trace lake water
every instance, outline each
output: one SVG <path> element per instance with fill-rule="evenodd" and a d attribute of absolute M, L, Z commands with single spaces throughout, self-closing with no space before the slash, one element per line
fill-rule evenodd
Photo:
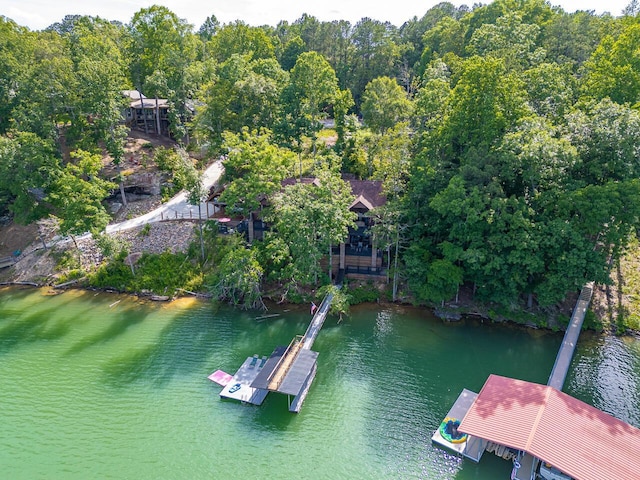
<path fill-rule="evenodd" d="M 259 313 L 238 311 L 188 299 L 168 304 L 143 303 L 131 297 L 76 291 L 50 296 L 45 289 L 0 289 L 0 477 L 10 479 L 394 479 L 398 478 L 508 480 L 512 465 L 487 453 L 479 464 L 461 460 L 432 445 L 429 439 L 463 388 L 479 391 L 490 372 L 545 384 L 563 335 L 508 326 L 490 326 L 470 321 L 446 325 L 423 310 L 401 307 L 360 307 L 341 323 L 329 317 L 313 346 L 318 353 L 318 373 L 300 414 L 288 413 L 286 396 L 271 393 L 261 408 L 219 399 L 220 387 L 207 380 L 207 375 L 219 368 L 233 374 L 248 355 L 269 355 L 276 345 L 288 344 L 294 335 L 303 334 L 310 319 L 308 308 L 293 307 L 272 318 L 256 320 Z M 640 341 L 583 334 L 564 390 L 636 426 L 640 426 Z"/>

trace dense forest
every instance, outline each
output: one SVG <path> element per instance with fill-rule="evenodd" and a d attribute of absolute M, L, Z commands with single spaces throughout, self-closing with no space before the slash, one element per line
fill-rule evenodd
<path fill-rule="evenodd" d="M 309 15 L 273 26 L 252 27 L 240 21 L 221 25 L 212 14 L 198 30 L 161 5 L 140 9 L 126 25 L 95 17 L 69 16 L 42 31 L 32 31 L 0 16 L 0 206 L 18 222 L 29 223 L 55 213 L 63 234 L 103 230 L 109 219 L 101 201 L 118 186 L 99 177 L 102 153 L 107 152 L 116 165 L 122 160 L 126 128 L 122 125 L 123 89 L 134 89 L 170 101 L 170 132 L 187 150 L 207 148 L 211 158 L 227 154 L 225 201 L 243 215 L 257 208 L 260 195 L 272 196 L 272 211 L 264 215 L 277 225 L 277 234 L 253 250 L 234 249 L 230 272 L 217 274 L 226 279 L 244 270 L 253 289 L 262 277 L 304 285 L 318 282 L 317 259 L 346 234 L 348 198 L 340 174 L 382 181 L 388 204 L 376 214 L 378 244 L 397 255 L 394 273 L 416 302 L 430 304 L 450 300 L 465 284 L 479 301 L 515 308 L 552 307 L 590 280 L 606 284 L 619 258 L 636 235 L 640 208 L 640 5 L 634 0 L 618 18 L 586 11 L 568 13 L 542 0 L 500 0 L 470 8 L 441 3 L 398 27 L 365 17 L 354 25 L 344 21 L 323 22 Z M 324 181 L 311 197 L 303 188 L 281 191 L 281 180 L 290 175 L 313 175 Z M 334 119 L 336 142 L 322 142 L 322 119 Z"/>

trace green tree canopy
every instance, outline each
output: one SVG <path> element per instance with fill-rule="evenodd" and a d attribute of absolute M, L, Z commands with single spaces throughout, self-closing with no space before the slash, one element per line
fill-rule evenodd
<path fill-rule="evenodd" d="M 72 154 L 74 161 L 67 164 L 64 169 L 59 172 L 52 185 L 47 199 L 53 206 L 55 215 L 60 219 L 60 233 L 73 236 L 88 232 L 101 232 L 106 227 L 110 218 L 102 202 L 115 185 L 100 178 L 98 173 L 102 166 L 100 156 L 79 150 Z"/>
<path fill-rule="evenodd" d="M 307 183 L 300 182 L 287 186 L 284 190 L 273 197 L 273 208 L 267 217 L 274 225 L 278 237 L 282 238 L 289 248 L 293 264 L 292 281 L 297 284 L 317 284 L 320 273 L 320 258 L 328 252 L 330 246 L 344 241 L 348 235 L 348 228 L 355 220 L 356 215 L 348 209 L 353 199 L 348 183 L 342 180 L 338 174 L 327 170 L 319 171 L 315 181 Z"/>
<path fill-rule="evenodd" d="M 251 132 L 245 127 L 240 134 L 226 133 L 224 146 L 228 153 L 225 162 L 225 179 L 230 182 L 221 197 L 221 201 L 228 205 L 228 209 L 237 210 L 240 214 L 247 216 L 252 212 L 260 209 L 262 199 L 268 198 L 282 188 L 281 183 L 285 178 L 292 175 L 293 167 L 296 157 L 294 153 L 284 148 L 272 144 L 270 132 L 265 130 Z"/>
<path fill-rule="evenodd" d="M 407 98 L 406 93 L 395 79 L 387 77 L 380 77 L 371 81 L 366 87 L 363 95 L 362 110 L 363 118 L 366 124 L 375 132 L 382 133 L 391 128 L 401 121 L 408 121 L 412 114 L 413 103 Z"/>

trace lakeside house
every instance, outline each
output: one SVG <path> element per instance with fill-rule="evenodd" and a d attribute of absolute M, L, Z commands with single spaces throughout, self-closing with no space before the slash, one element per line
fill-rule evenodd
<path fill-rule="evenodd" d="M 339 262 L 332 262 L 332 277 L 336 277 L 342 273 L 348 278 L 364 280 L 386 280 L 386 267 L 383 255 L 372 233 L 372 228 L 375 223 L 372 212 L 375 208 L 386 204 L 386 196 L 382 193 L 382 181 L 345 179 L 349 184 L 354 198 L 349 209 L 357 214 L 357 218 L 349 230 L 348 238 L 340 244 L 332 247 L 331 254 L 339 257 Z M 254 211 L 246 218 L 229 219 L 221 228 L 221 232 L 236 231 L 243 234 L 249 243 L 264 239 L 264 233 L 270 229 L 270 225 L 262 219 L 261 211 Z M 225 187 L 213 189 L 210 193 L 209 200 L 222 210 L 227 206 L 218 201 Z M 282 183 L 283 188 L 296 183 L 312 184 L 318 180 L 310 177 L 300 178 L 287 178 Z M 262 198 L 261 202 L 265 207 L 268 202 L 268 198 Z M 328 267 L 328 256 L 323 261 L 323 267 Z M 221 214 L 224 218 L 227 214 Z"/>
<path fill-rule="evenodd" d="M 155 134 L 166 136 L 170 136 L 169 127 L 169 103 L 167 99 L 153 98 L 148 98 L 143 94 L 137 90 L 123 90 L 122 95 L 129 100 L 129 106 L 125 109 L 124 116 L 126 125 L 131 128 Z"/>
<path fill-rule="evenodd" d="M 128 100 L 128 105 L 123 112 L 123 117 L 126 125 L 130 128 L 142 131 L 149 134 L 154 134 L 173 138 L 170 127 L 170 114 L 172 105 L 168 99 L 158 98 L 148 98 L 144 94 L 137 90 L 123 90 L 122 93 L 126 100 Z M 193 101 L 188 101 L 185 105 L 184 115 L 179 115 L 184 123 L 188 120 L 195 114 L 195 105 Z"/>

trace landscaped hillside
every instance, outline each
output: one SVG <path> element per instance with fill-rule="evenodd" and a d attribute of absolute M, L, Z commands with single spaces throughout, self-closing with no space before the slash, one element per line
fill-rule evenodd
<path fill-rule="evenodd" d="M 209 285 L 216 296 L 226 297 L 233 276 L 233 301 L 275 285 L 292 297 L 330 281 L 334 247 L 373 248 L 367 272 L 390 279 L 389 297 L 431 305 L 455 302 L 463 292 L 488 311 L 532 311 L 550 314 L 587 281 L 608 284 L 612 269 L 635 238 L 640 212 L 640 15 L 632 2 L 621 18 L 584 12 L 567 13 L 540 0 L 501 0 L 471 8 L 441 3 L 399 27 L 365 18 L 356 24 L 320 21 L 306 14 L 295 22 L 254 28 L 241 22 L 220 25 L 213 15 L 197 30 L 160 5 L 139 10 L 127 25 L 91 17 L 69 16 L 44 31 L 33 32 L 0 17 L 0 214 L 22 225 L 55 216 L 60 234 L 100 233 L 111 219 L 103 199 L 125 189 L 128 170 L 126 150 L 127 128 L 164 132 L 176 142 L 177 149 L 154 153 L 154 163 L 169 172 L 166 195 L 185 187 L 194 198 L 201 196 L 194 170 L 223 154 L 228 160 L 221 199 L 230 215 L 252 222 L 258 216 L 274 227 L 249 249 L 241 242 L 217 258 Z M 348 179 L 381 181 L 385 203 L 375 208 L 366 200 L 358 203 L 348 188 Z M 247 276 L 235 279 L 238 269 L 223 269 L 229 262 L 243 266 Z M 285 186 L 285 178 L 316 179 Z M 205 265 L 208 253 L 189 259 Z M 186 152 L 199 152 L 198 162 Z"/>

